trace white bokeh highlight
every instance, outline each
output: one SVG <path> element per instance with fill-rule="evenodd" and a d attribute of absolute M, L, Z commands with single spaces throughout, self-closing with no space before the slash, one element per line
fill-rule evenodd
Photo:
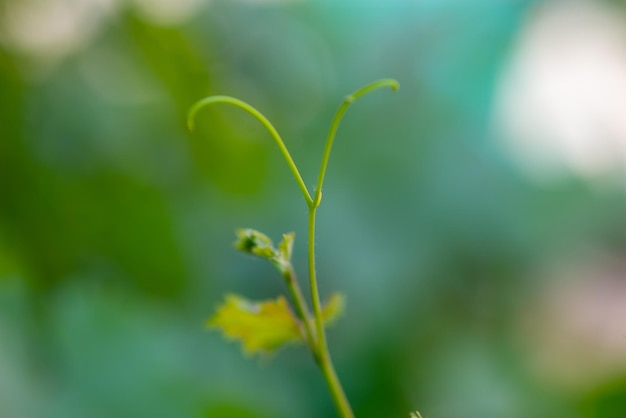
<path fill-rule="evenodd" d="M 626 162 L 626 20 L 619 10 L 598 2 L 576 1 L 571 0 L 545 3 L 531 13 L 520 34 L 509 61 L 504 67 L 497 85 L 493 111 L 493 125 L 496 136 L 501 139 L 507 152 L 529 176 L 539 180 L 551 180 L 572 174 L 592 179 L 623 172 Z"/>

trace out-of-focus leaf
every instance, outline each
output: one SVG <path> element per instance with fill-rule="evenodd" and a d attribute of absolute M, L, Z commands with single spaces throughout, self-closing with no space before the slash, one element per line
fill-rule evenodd
<path fill-rule="evenodd" d="M 219 328 L 226 337 L 240 341 L 246 353 L 253 354 L 257 352 L 271 352 L 288 343 L 303 341 L 300 322 L 292 312 L 287 301 L 282 295 L 275 300 L 269 300 L 256 302 L 248 300 L 241 296 L 233 294 L 227 295 L 223 304 L 219 306 L 214 316 L 208 319 L 207 326 Z M 322 309 L 322 313 L 325 325 L 330 325 L 342 314 L 345 304 L 345 298 L 340 293 L 333 293 Z"/>
<path fill-rule="evenodd" d="M 333 324 L 343 313 L 345 306 L 345 297 L 341 294 L 337 293 L 333 293 L 322 309 L 322 315 L 326 326 Z"/>
<path fill-rule="evenodd" d="M 219 308 L 214 316 L 208 320 L 207 324 L 212 327 L 218 327 L 227 337 L 241 341 L 246 352 L 251 354 L 260 351 L 271 352 L 288 343 L 301 341 L 300 324 L 291 311 L 285 298 L 281 296 L 276 299 L 258 302 L 252 302 L 238 295 L 230 294 Z"/>

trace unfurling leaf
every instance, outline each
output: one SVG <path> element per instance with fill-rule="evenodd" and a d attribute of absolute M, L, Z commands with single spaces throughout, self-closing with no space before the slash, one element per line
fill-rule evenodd
<path fill-rule="evenodd" d="M 230 294 L 226 296 L 225 302 L 219 307 L 215 315 L 208 320 L 207 324 L 212 327 L 220 328 L 227 337 L 238 340 L 242 343 L 244 350 L 248 353 L 254 353 L 259 351 L 272 352 L 287 343 L 301 341 L 300 324 L 291 311 L 285 298 L 281 296 L 276 299 L 258 302 L 253 302 L 237 295 Z"/>
<path fill-rule="evenodd" d="M 264 234 L 258 231 L 251 229 L 240 229 L 236 230 L 237 240 L 234 247 L 244 252 L 264 258 L 272 263 L 282 275 L 289 274 L 291 267 L 291 257 L 295 233 L 293 232 L 287 234 L 283 234 L 283 240 L 278 244 L 278 249 L 274 248 L 272 240 Z"/>
<path fill-rule="evenodd" d="M 251 229 L 239 229 L 236 231 L 237 239 L 234 246 L 241 251 L 271 260 L 278 255 L 278 251 L 273 246 L 271 239 L 261 232 Z"/>
<path fill-rule="evenodd" d="M 344 310 L 345 306 L 345 297 L 341 294 L 337 293 L 333 293 L 322 309 L 322 315 L 326 326 L 330 325 L 336 321 L 342 314 Z"/>

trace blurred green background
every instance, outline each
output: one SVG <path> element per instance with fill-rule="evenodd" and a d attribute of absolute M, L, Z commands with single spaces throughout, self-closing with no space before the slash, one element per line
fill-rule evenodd
<path fill-rule="evenodd" d="M 336 416 L 320 374 L 303 347 L 284 349 L 270 359 L 244 358 L 239 347 L 203 326 L 227 291 L 257 299 L 272 298 L 286 289 L 270 266 L 233 250 L 235 227 L 254 227 L 278 239 L 283 232 L 296 231 L 296 264 L 305 280 L 306 205 L 270 137 L 252 117 L 231 106 L 218 106 L 202 111 L 194 134 L 185 129 L 185 114 L 193 102 L 212 93 L 239 97 L 264 112 L 279 130 L 312 189 L 329 123 L 344 96 L 376 78 L 398 78 L 400 91 L 381 90 L 352 105 L 339 131 L 318 216 L 318 270 L 323 297 L 336 289 L 347 295 L 347 313 L 328 333 L 336 366 L 358 418 L 404 417 L 417 408 L 425 418 L 624 418 L 626 414 L 626 227 L 624 207 L 626 76 L 625 22 L 623 2 L 500 0 L 277 1 L 165 0 L 0 0 L 0 416 L 10 418 L 193 418 L 315 418 Z"/>

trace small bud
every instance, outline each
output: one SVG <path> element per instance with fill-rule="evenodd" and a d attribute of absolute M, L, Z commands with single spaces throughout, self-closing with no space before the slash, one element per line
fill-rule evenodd
<path fill-rule="evenodd" d="M 271 260 L 278 256 L 278 251 L 273 246 L 271 239 L 258 231 L 251 229 L 239 229 L 236 231 L 237 239 L 234 246 L 241 251 L 247 253 Z"/>
<path fill-rule="evenodd" d="M 289 274 L 291 267 L 291 258 L 295 233 L 283 234 L 283 240 L 278 244 L 278 249 L 274 248 L 272 240 L 264 234 L 258 231 L 251 229 L 237 229 L 236 234 L 238 239 L 235 243 L 235 247 L 241 251 L 266 259 L 277 268 L 282 275 Z"/>

